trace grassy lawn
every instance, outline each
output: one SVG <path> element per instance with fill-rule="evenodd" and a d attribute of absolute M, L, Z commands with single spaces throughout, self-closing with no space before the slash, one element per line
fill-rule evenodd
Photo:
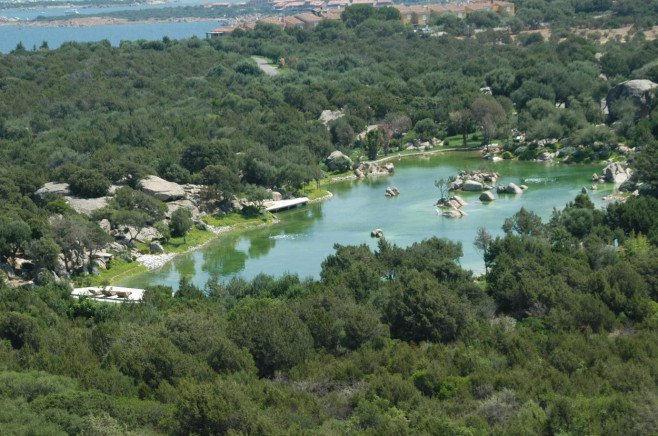
<path fill-rule="evenodd" d="M 262 214 L 260 210 L 250 208 L 242 211 L 220 216 L 218 215 L 210 215 L 203 217 L 203 220 L 206 224 L 218 227 L 230 226 L 236 229 L 272 222 L 273 217 L 269 212 L 264 211 Z"/>
<path fill-rule="evenodd" d="M 216 237 L 216 236 L 213 232 L 206 230 L 200 230 L 195 227 L 193 227 L 184 239 L 183 237 L 172 237 L 167 243 L 161 243 L 166 253 L 181 253 L 191 248 L 202 244 Z"/>
<path fill-rule="evenodd" d="M 120 279 L 128 276 L 147 271 L 147 268 L 137 262 L 128 262 L 119 258 L 114 258 L 109 264 L 107 270 L 99 269 L 100 276 L 93 276 L 79 277 L 74 279 L 75 285 L 80 287 L 99 286 L 105 283 L 113 284 Z"/>

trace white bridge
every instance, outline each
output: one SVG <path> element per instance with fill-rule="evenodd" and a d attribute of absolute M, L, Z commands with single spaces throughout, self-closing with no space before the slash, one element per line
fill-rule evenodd
<path fill-rule="evenodd" d="M 306 197 L 302 197 L 298 198 L 289 200 L 285 200 L 273 201 L 265 203 L 265 209 L 270 212 L 275 212 L 290 209 L 298 206 L 307 204 L 310 200 Z"/>

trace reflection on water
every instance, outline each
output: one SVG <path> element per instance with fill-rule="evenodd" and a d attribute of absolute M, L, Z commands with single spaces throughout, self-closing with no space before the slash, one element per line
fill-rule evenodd
<path fill-rule="evenodd" d="M 469 203 L 464 209 L 469 216 L 459 219 L 450 219 L 437 215 L 434 205 L 439 194 L 434 185 L 435 180 L 453 175 L 460 169 L 481 167 L 484 161 L 475 153 L 446 153 L 429 158 L 394 161 L 396 168 L 394 176 L 336 183 L 329 188 L 335 195 L 331 200 L 277 213 L 282 223 L 266 227 L 226 234 L 199 250 L 177 257 L 170 266 L 124 280 L 119 285 L 141 287 L 151 284 L 164 284 L 176 288 L 181 276 L 188 276 L 196 286 L 203 286 L 213 274 L 218 273 L 222 281 L 237 275 L 249 280 L 259 273 L 280 275 L 287 271 L 304 276 L 318 277 L 322 261 L 331 253 L 335 243 L 346 245 L 366 243 L 374 249 L 378 240 L 370 238 L 370 231 L 380 227 L 389 241 L 402 247 L 432 236 L 445 237 L 462 244 L 464 255 L 460 261 L 463 267 L 479 272 L 483 269 L 482 259 L 473 246 L 476 229 L 484 226 L 493 236 L 502 234 L 501 227 L 504 220 L 524 206 L 548 221 L 554 207 L 561 208 L 579 194 L 582 187 L 591 185 L 590 175 L 603 169 L 601 165 L 572 166 L 552 164 L 514 162 L 484 163 L 502 175 L 498 183 L 506 185 L 511 182 L 528 185 L 530 189 L 521 195 L 496 195 L 495 202 L 484 204 L 478 200 L 479 193 L 459 193 Z M 601 198 L 612 190 L 611 185 L 600 185 L 600 189 L 589 194 L 597 206 L 604 204 Z M 387 186 L 396 186 L 402 193 L 397 197 L 387 199 L 384 195 Z"/>

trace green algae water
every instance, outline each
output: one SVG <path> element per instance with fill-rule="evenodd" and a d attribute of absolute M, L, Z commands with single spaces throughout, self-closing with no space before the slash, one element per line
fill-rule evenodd
<path fill-rule="evenodd" d="M 433 236 L 461 242 L 464 254 L 460 261 L 463 267 L 478 273 L 484 270 L 482 258 L 473 247 L 477 227 L 484 227 L 492 235 L 502 235 L 502 222 L 523 207 L 536 213 L 546 222 L 555 208 L 560 209 L 580 193 L 583 186 L 590 187 L 592 174 L 601 172 L 604 165 L 568 165 L 531 162 L 505 161 L 493 163 L 482 159 L 479 153 L 447 152 L 426 157 L 395 160 L 395 175 L 341 182 L 328 186 L 335 196 L 329 200 L 278 213 L 281 223 L 266 227 L 229 233 L 221 236 L 199 250 L 179 256 L 162 268 L 125 279 L 117 286 L 138 287 L 161 284 L 177 288 L 181 276 L 187 277 L 196 285 L 202 287 L 213 274 L 218 274 L 222 282 L 238 275 L 248 280 L 260 273 L 278 276 L 286 272 L 318 278 L 323 260 L 334 251 L 333 244 L 352 245 L 364 243 L 375 249 L 378 241 L 369 237 L 372 230 L 381 228 L 389 242 L 404 247 Z M 530 188 L 520 196 L 497 194 L 494 202 L 485 205 L 478 200 L 479 193 L 459 193 L 469 204 L 462 209 L 469 215 L 456 220 L 438 215 L 434 206 L 439 196 L 433 181 L 456 174 L 459 169 L 477 169 L 484 165 L 502 175 L 497 184 L 525 184 Z M 612 184 L 605 184 L 589 194 L 597 207 L 605 207 L 602 197 L 612 191 Z M 387 186 L 396 187 L 401 191 L 399 197 L 387 198 L 383 195 Z"/>

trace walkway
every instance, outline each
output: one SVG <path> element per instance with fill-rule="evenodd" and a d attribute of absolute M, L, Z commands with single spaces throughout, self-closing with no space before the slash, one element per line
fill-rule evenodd
<path fill-rule="evenodd" d="M 310 200 L 306 197 L 301 197 L 296 199 L 286 200 L 282 200 L 270 202 L 266 203 L 269 205 L 265 209 L 270 212 L 275 212 L 292 208 L 301 205 L 306 205 Z"/>
<path fill-rule="evenodd" d="M 259 57 L 253 56 L 252 55 L 252 59 L 257 63 L 259 68 L 263 71 L 269 76 L 273 76 L 279 74 L 279 73 L 278 69 L 270 64 L 269 63 L 267 59 Z"/>

